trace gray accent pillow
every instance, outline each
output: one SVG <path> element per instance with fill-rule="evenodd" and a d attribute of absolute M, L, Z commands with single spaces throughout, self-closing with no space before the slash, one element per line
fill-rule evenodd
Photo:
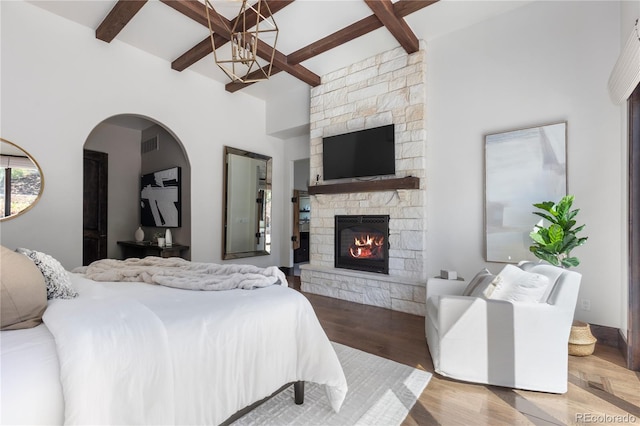
<path fill-rule="evenodd" d="M 30 258 L 39 269 L 44 277 L 47 291 L 47 299 L 69 299 L 77 297 L 78 293 L 73 287 L 67 272 L 61 264 L 56 259 L 49 255 L 38 251 L 23 248 L 19 248 L 15 251 L 25 255 Z"/>
<path fill-rule="evenodd" d="M 478 297 L 482 295 L 484 291 L 489 285 L 493 280 L 495 276 L 486 268 L 476 274 L 467 286 L 463 292 L 463 296 L 467 296 Z"/>

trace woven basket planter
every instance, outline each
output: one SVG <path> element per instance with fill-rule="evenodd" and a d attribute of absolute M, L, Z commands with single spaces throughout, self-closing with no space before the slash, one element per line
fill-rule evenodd
<path fill-rule="evenodd" d="M 571 330 L 569 338 L 568 351 L 569 355 L 578 356 L 584 356 L 591 355 L 594 351 L 597 339 L 592 335 L 589 324 L 579 321 L 574 321 Z"/>

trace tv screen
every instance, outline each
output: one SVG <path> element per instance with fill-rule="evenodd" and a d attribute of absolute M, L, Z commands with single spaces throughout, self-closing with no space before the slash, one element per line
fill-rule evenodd
<path fill-rule="evenodd" d="M 323 179 L 327 180 L 344 178 L 389 175 L 395 174 L 395 143 L 394 124 L 335 136 L 323 138 Z"/>

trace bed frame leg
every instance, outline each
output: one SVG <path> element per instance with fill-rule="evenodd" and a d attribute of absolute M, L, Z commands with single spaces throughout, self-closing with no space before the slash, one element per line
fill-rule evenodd
<path fill-rule="evenodd" d="M 294 396 L 295 404 L 300 405 L 304 403 L 304 381 L 299 381 L 294 383 Z"/>

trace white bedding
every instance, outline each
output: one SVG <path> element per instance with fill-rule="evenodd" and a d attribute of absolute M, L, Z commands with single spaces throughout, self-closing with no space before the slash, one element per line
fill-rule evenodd
<path fill-rule="evenodd" d="M 287 282 L 284 274 L 276 265 L 265 268 L 244 264 L 219 264 L 188 261 L 178 257 L 166 258 L 151 256 L 142 259 L 130 258 L 124 260 L 110 259 L 103 259 L 95 261 L 87 267 L 77 268 L 83 269 L 86 277 L 96 281 L 107 282 L 121 281 L 138 282 L 143 282 L 190 290 L 227 290 L 236 288 L 251 289 L 270 286 L 279 283 L 286 286 Z"/>
<path fill-rule="evenodd" d="M 62 424 L 64 420 L 64 402 L 59 377 L 59 364 L 53 337 L 45 325 L 43 324 L 33 328 L 20 330 L 0 331 L 0 338 L 1 357 L 0 362 L 0 422 L 4 425 L 22 425 Z"/>
<path fill-rule="evenodd" d="M 71 273 L 73 283 L 81 295 L 75 300 L 51 300 L 44 317 L 45 324 L 54 336 L 60 363 L 60 381 L 64 398 L 64 420 L 69 424 L 218 424 L 240 409 L 269 395 L 285 383 L 303 380 L 327 385 L 327 405 L 338 411 L 346 393 L 346 381 L 338 360 L 308 301 L 296 291 L 277 285 L 255 290 L 234 290 L 211 292 L 182 290 L 140 283 L 98 283 Z M 25 332 L 29 330 L 2 332 L 2 423 L 60 423 L 60 411 L 46 410 L 52 418 L 18 418 L 15 407 L 7 404 L 6 393 L 19 395 L 21 385 L 34 387 L 34 383 L 21 383 L 17 372 L 6 381 L 7 371 L 28 368 L 37 360 L 7 359 L 6 333 Z M 52 394 L 51 405 L 59 405 L 62 397 L 51 383 L 55 373 L 51 364 L 46 373 L 40 372 Z M 50 358 L 51 341 L 44 338 L 45 351 Z M 33 329 L 47 330 L 42 326 Z M 21 401 L 17 406 L 26 407 Z"/>

